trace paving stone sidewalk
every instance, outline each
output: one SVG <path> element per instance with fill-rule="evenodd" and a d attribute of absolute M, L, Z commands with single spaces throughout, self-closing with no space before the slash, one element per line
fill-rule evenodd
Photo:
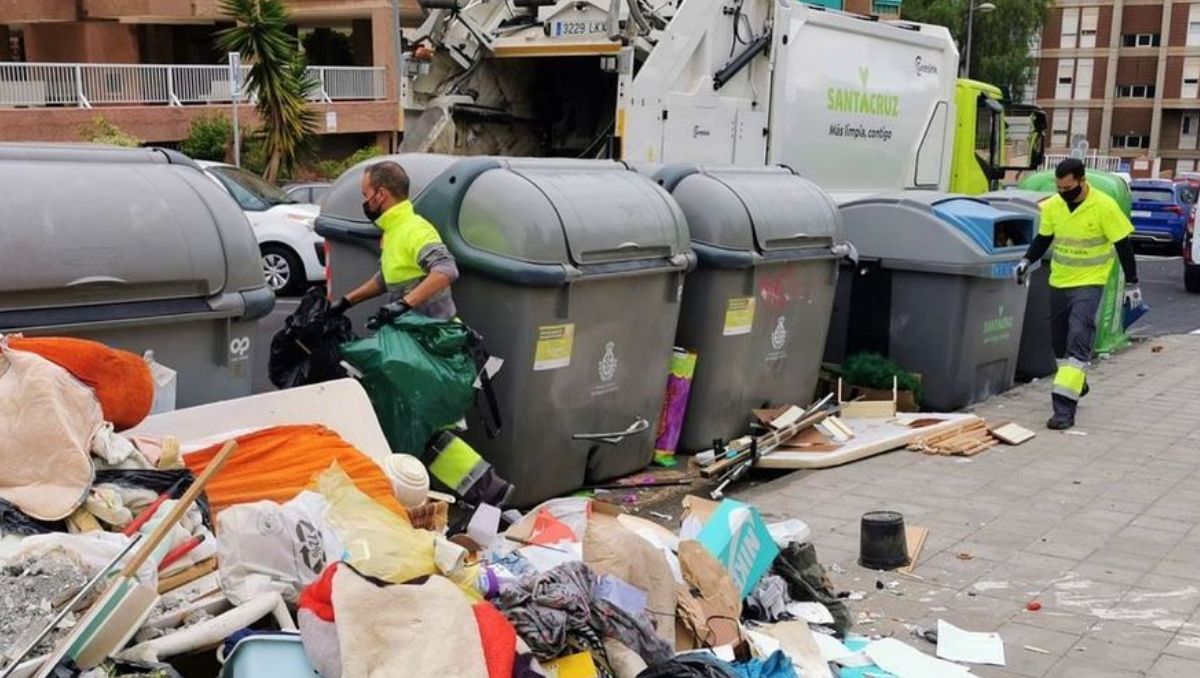
<path fill-rule="evenodd" d="M 792 473 L 736 495 L 757 505 L 769 519 L 802 518 L 811 526 L 818 554 L 840 590 L 865 592 L 865 599 L 850 604 L 858 633 L 893 635 L 932 655 L 935 646 L 912 636 L 907 624 L 934 628 L 939 617 L 970 631 L 997 631 L 1005 638 L 1006 667 L 972 667 L 982 677 L 1200 678 L 1200 336 L 1173 336 L 1146 341 L 1096 366 L 1079 416 L 1075 435 L 1050 432 L 1043 425 L 1049 414 L 1049 380 L 1030 384 L 986 402 L 975 410 L 990 421 L 1013 420 L 1037 432 L 1037 438 L 1019 447 L 1000 446 L 970 459 L 937 457 L 901 450 L 830 470 Z M 913 577 L 864 570 L 857 565 L 860 514 L 877 508 L 902 511 L 907 523 L 932 530 Z M 1027 603 L 1037 600 L 1043 608 L 1028 612 Z"/>

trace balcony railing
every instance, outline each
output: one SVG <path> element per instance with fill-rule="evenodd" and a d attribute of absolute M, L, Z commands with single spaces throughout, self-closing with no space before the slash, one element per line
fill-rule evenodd
<path fill-rule="evenodd" d="M 193 104 L 228 104 L 233 100 L 228 66 L 221 65 L 87 64 L 0 62 L 0 107 L 29 107 L 72 106 L 84 108 L 118 105 L 155 105 L 178 106 Z M 312 66 L 306 70 L 316 85 L 309 98 L 314 101 L 383 100 L 386 96 L 385 70 L 381 67 Z M 248 101 L 244 87 L 249 66 L 242 68 L 243 100 Z"/>

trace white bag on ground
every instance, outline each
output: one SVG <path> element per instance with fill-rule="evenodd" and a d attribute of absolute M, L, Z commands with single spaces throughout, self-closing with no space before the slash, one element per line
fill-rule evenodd
<path fill-rule="evenodd" d="M 340 558 L 343 548 L 325 517 L 329 505 L 321 495 L 306 491 L 284 504 L 266 501 L 231 506 L 217 516 L 219 576 L 224 594 L 235 604 L 241 604 L 265 592 L 277 591 L 289 602 L 295 603 L 303 587 L 317 579 L 326 566 Z"/>
<path fill-rule="evenodd" d="M 4 562 L 16 563 L 29 558 L 35 558 L 58 549 L 64 550 L 75 554 L 86 568 L 88 577 L 93 576 L 116 556 L 129 543 L 129 538 L 121 534 L 100 531 L 81 533 L 53 533 L 29 536 L 22 539 L 19 545 Z M 157 587 L 158 579 L 154 561 L 149 561 L 138 570 L 138 577 L 142 584 L 151 587 Z M 116 569 L 123 565 L 131 555 L 127 555 L 117 565 Z"/>

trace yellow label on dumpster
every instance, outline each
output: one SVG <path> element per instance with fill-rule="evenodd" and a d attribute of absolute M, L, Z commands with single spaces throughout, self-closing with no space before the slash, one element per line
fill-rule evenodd
<path fill-rule="evenodd" d="M 755 297 L 750 297 L 728 299 L 723 335 L 728 336 L 745 335 L 751 333 L 755 314 Z"/>
<path fill-rule="evenodd" d="M 582 652 L 555 660 L 544 664 L 543 666 L 552 678 L 597 678 L 598 674 L 595 664 L 590 652 Z"/>
<path fill-rule="evenodd" d="M 573 348 L 574 324 L 539 326 L 535 354 L 534 371 L 540 371 L 551 370 L 569 366 Z"/>

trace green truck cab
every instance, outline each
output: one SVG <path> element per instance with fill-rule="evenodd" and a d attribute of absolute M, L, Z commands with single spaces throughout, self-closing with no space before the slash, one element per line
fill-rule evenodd
<path fill-rule="evenodd" d="M 950 192 L 971 195 L 978 195 L 999 188 L 1000 182 L 1008 171 L 1024 171 L 1040 167 L 1044 158 L 1044 134 L 1046 127 L 1046 114 L 1035 106 L 1004 104 L 1002 91 L 994 85 L 969 79 L 957 79 L 955 95 L 956 122 L 951 167 Z M 1007 143 L 1018 130 L 1027 140 L 1027 162 L 1019 165 L 1007 165 Z"/>

